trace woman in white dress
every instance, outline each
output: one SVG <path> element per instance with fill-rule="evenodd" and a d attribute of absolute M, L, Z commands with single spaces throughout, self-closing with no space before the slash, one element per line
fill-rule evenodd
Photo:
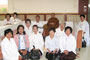
<path fill-rule="evenodd" d="M 1 49 L 3 57 L 4 60 L 22 60 L 22 58 L 19 53 L 18 50 L 18 49 L 13 38 L 12 39 L 13 33 L 14 32 L 10 29 L 6 29 L 8 30 L 5 30 L 4 34 L 5 38 L 2 40 L 1 45 Z"/>
<path fill-rule="evenodd" d="M 72 28 L 68 26 L 65 28 L 65 33 L 62 37 L 61 35 L 59 42 L 59 46 L 61 51 L 60 60 L 74 60 L 76 57 L 76 40 L 74 36 L 72 34 Z"/>
<path fill-rule="evenodd" d="M 49 60 L 53 60 L 54 55 L 56 59 L 57 55 L 58 57 L 59 47 L 59 40 L 57 36 L 55 36 L 55 29 L 54 28 L 50 28 L 49 31 L 49 36 L 47 36 L 45 42 L 45 46 L 47 50 L 46 54 L 46 58 Z"/>

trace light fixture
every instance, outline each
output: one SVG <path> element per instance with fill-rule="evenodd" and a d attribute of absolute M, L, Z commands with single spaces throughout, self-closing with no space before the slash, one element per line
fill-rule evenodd
<path fill-rule="evenodd" d="M 90 3 L 88 6 L 90 7 Z"/>

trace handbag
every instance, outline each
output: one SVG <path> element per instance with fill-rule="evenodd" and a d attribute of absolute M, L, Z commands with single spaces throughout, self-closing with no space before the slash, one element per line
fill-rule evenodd
<path fill-rule="evenodd" d="M 40 57 L 39 50 L 31 50 L 30 57 L 31 60 L 35 60 L 40 59 Z"/>
<path fill-rule="evenodd" d="M 87 47 L 86 46 L 86 42 L 83 36 L 82 47 L 83 48 Z"/>

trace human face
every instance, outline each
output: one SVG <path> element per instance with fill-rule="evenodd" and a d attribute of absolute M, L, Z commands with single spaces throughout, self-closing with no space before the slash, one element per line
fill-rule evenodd
<path fill-rule="evenodd" d="M 24 27 L 20 27 L 19 29 L 19 33 L 22 34 L 23 34 L 24 29 L 22 28 Z"/>
<path fill-rule="evenodd" d="M 12 16 L 15 18 L 17 18 L 17 15 Z"/>
<path fill-rule="evenodd" d="M 53 14 L 52 13 L 51 18 L 55 17 L 55 14 Z"/>
<path fill-rule="evenodd" d="M 13 36 L 11 32 L 10 31 L 7 35 L 6 33 L 6 37 L 10 40 L 11 37 L 12 39 L 12 35 Z"/>
<path fill-rule="evenodd" d="M 61 31 L 63 31 L 65 27 L 65 24 L 63 23 L 60 24 Z"/>
<path fill-rule="evenodd" d="M 40 17 L 36 17 L 36 22 L 39 22 L 40 21 Z"/>
<path fill-rule="evenodd" d="M 29 27 L 30 27 L 31 23 L 28 21 L 27 20 L 26 26 Z"/>
<path fill-rule="evenodd" d="M 55 33 L 52 29 L 49 33 L 50 36 L 53 37 Z"/>
<path fill-rule="evenodd" d="M 7 20 L 8 22 L 10 20 L 10 16 L 8 14 L 6 18 Z"/>
<path fill-rule="evenodd" d="M 33 27 L 33 31 L 36 35 L 38 31 L 37 27 Z"/>
<path fill-rule="evenodd" d="M 82 15 L 80 18 L 80 19 L 82 23 L 85 19 Z"/>
<path fill-rule="evenodd" d="M 68 36 L 70 35 L 70 29 L 67 29 L 65 33 L 66 33 L 67 37 Z"/>

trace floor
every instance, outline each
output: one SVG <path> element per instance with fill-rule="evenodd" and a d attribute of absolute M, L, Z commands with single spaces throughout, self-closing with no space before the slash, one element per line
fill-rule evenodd
<path fill-rule="evenodd" d="M 90 60 L 90 46 L 85 47 L 87 48 L 81 48 L 81 50 L 77 53 L 81 54 L 78 56 L 80 57 L 75 60 Z M 44 55 L 40 60 L 47 60 Z"/>

